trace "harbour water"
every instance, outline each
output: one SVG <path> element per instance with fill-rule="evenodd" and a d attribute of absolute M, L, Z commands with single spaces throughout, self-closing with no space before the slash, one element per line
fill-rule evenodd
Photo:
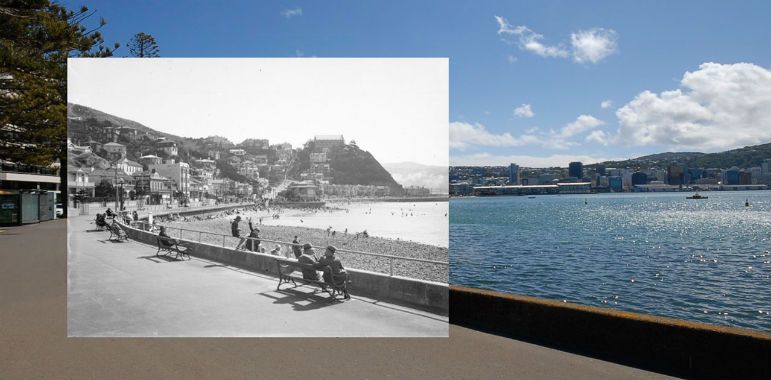
<path fill-rule="evenodd" d="M 488 197 L 452 199 L 450 203 L 450 283 L 454 284 L 641 313 L 765 331 L 771 330 L 771 254 L 771 193 L 767 191 L 707 192 L 708 199 L 685 200 L 690 193 L 641 193 L 539 196 L 535 197 Z"/>
<path fill-rule="evenodd" d="M 327 203 L 331 211 L 308 209 L 299 209 L 283 208 L 279 219 L 262 216 L 262 223 L 268 225 L 276 225 L 295 226 L 325 229 L 330 227 L 338 233 L 342 233 L 346 229 L 352 234 L 366 230 L 369 235 L 379 237 L 412 241 L 443 247 L 448 247 L 448 202 L 375 202 Z"/>

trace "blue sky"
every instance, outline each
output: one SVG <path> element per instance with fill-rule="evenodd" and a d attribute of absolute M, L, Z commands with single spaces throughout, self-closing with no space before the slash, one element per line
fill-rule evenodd
<path fill-rule="evenodd" d="M 159 44 L 161 57 L 450 57 L 450 164 L 504 165 L 512 161 L 524 166 L 565 166 L 572 160 L 591 162 L 669 151 L 718 151 L 771 141 L 771 1 L 640 1 L 634 2 L 600 1 L 413 2 L 337 1 L 216 2 L 82 1 L 67 6 L 88 5 L 108 22 L 102 31 L 106 41 L 124 44 L 137 32 L 151 33 Z M 129 55 L 126 46 L 119 48 L 117 56 Z"/>

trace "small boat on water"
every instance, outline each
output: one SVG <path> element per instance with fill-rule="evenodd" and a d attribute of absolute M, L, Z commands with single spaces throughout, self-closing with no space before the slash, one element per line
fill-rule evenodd
<path fill-rule="evenodd" d="M 692 196 L 687 196 L 686 199 L 708 199 L 708 197 L 707 196 L 703 196 L 697 193 L 696 193 Z"/>
<path fill-rule="evenodd" d="M 528 196 L 528 199 L 533 199 L 537 197 L 534 196 Z"/>

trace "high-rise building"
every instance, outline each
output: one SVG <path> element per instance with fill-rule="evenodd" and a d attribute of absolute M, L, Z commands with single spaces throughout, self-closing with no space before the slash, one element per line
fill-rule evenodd
<path fill-rule="evenodd" d="M 509 167 L 509 184 L 512 185 L 520 185 L 521 183 L 520 174 L 520 170 L 519 166 L 513 163 L 511 163 Z"/>
<path fill-rule="evenodd" d="M 667 172 L 667 182 L 669 185 L 673 185 L 677 186 L 686 184 L 686 166 L 683 164 L 676 163 L 669 166 Z"/>
<path fill-rule="evenodd" d="M 568 174 L 570 177 L 574 177 L 580 180 L 583 178 L 583 166 L 581 162 L 571 162 L 569 165 Z"/>

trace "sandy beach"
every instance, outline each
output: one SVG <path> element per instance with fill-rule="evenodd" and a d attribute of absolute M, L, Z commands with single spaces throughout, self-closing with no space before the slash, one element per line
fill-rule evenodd
<path fill-rule="evenodd" d="M 301 244 L 309 243 L 315 247 L 325 247 L 333 244 L 338 250 L 336 254 L 347 268 L 359 269 L 389 274 L 391 270 L 391 259 L 358 253 L 350 251 L 365 252 L 436 261 L 447 263 L 449 259 L 448 248 L 408 241 L 370 236 L 366 238 L 351 233 L 336 232 L 334 236 L 325 229 L 303 227 L 259 224 L 259 217 L 252 216 L 253 225 L 260 229 L 261 247 L 268 253 L 280 242 L 281 255 L 293 257 L 290 244 L 296 235 Z M 171 236 L 206 242 L 213 244 L 223 244 L 223 235 L 227 235 L 224 239 L 224 245 L 235 247 L 240 240 L 231 236 L 230 223 L 235 217 L 235 213 L 222 212 L 205 216 L 191 217 L 186 220 L 162 220 L 161 224 L 171 228 L 169 232 Z M 393 275 L 447 283 L 449 276 L 449 266 L 443 265 L 396 259 L 393 262 Z M 275 224 L 281 221 L 270 219 L 271 214 L 266 211 L 251 211 L 245 214 L 264 214 L 263 221 L 269 219 Z M 247 219 L 240 221 L 241 236 L 248 236 L 249 230 Z M 316 248 L 316 252 L 319 257 L 323 254 L 323 248 Z M 174 228 L 181 228 L 187 231 L 180 231 Z M 200 234 L 192 231 L 205 231 Z"/>

